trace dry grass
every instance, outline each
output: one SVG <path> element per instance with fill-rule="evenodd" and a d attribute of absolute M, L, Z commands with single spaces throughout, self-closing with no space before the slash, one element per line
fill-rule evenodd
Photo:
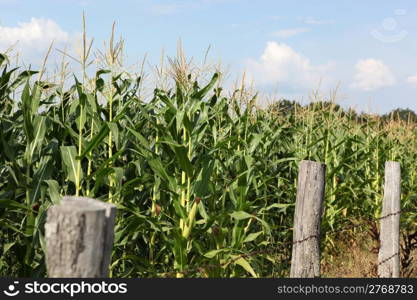
<path fill-rule="evenodd" d="M 321 266 L 322 270 L 322 277 L 339 278 L 356 278 L 377 277 L 377 265 L 378 255 L 377 242 L 366 233 L 358 234 L 356 239 L 352 238 L 340 237 L 335 243 L 334 248 L 325 250 L 323 254 L 323 258 Z M 417 249 L 414 249 L 411 254 L 412 262 L 407 270 L 403 270 L 401 271 L 408 273 L 413 269 L 409 277 L 417 278 Z"/>
<path fill-rule="evenodd" d="M 413 278 L 417 278 L 417 249 L 414 249 L 412 253 L 412 262 L 414 263 L 410 264 L 413 266 L 411 267 L 413 270 L 410 277 Z"/>

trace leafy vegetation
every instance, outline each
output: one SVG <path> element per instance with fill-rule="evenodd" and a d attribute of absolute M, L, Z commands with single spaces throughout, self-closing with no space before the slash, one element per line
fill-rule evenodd
<path fill-rule="evenodd" d="M 303 158 L 327 163 L 326 201 L 323 222 L 323 248 L 333 248 L 334 236 L 326 233 L 358 220 L 380 217 L 384 164 L 388 160 L 400 161 L 403 173 L 402 208 L 410 210 L 417 205 L 417 134 L 414 119 L 359 116 L 352 110 L 346 111 L 332 102 L 318 102 L 305 106 L 289 102 L 279 102 L 265 109 L 256 107 L 256 96 L 250 96 L 243 86 L 227 96 L 218 83 L 221 74 L 217 72 L 207 81 L 192 73 L 182 58 L 171 61 L 171 88 L 156 87 L 150 99 L 145 101 L 141 93 L 142 78 L 118 70 L 119 62 L 117 58 L 121 45 L 111 43 L 105 58 L 106 66 L 97 70 L 92 77 L 83 72 L 83 78 L 57 82 L 44 79 L 44 71 L 22 71 L 11 67 L 6 55 L 0 55 L 0 224 L 0 276 L 45 276 L 43 226 L 48 207 L 59 202 L 62 195 L 82 195 L 111 202 L 118 206 L 114 252 L 110 269 L 112 277 L 158 277 L 173 273 L 178 277 L 184 276 L 183 271 L 200 266 L 198 270 L 186 275 L 198 277 L 275 277 L 288 275 L 291 249 L 287 247 L 282 252 L 245 256 L 241 255 L 271 248 L 291 240 L 298 164 Z M 415 231 L 415 211 L 402 216 L 402 230 Z M 88 66 L 89 46 L 80 61 L 83 67 Z M 219 267 L 204 268 L 208 264 Z"/>

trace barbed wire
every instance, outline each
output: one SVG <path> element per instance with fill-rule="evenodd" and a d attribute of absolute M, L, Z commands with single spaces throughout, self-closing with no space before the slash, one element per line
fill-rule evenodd
<path fill-rule="evenodd" d="M 314 234 L 295 241 L 289 241 L 283 242 L 276 246 L 266 249 L 253 251 L 248 253 L 244 253 L 224 262 L 216 264 L 211 263 L 200 266 L 198 266 L 184 270 L 176 270 L 168 272 L 158 274 L 163 277 L 172 277 L 180 275 L 182 276 L 186 276 L 189 274 L 201 273 L 211 269 L 223 268 L 238 261 L 240 259 L 252 257 L 258 255 L 277 254 L 279 251 L 287 249 L 285 247 L 297 245 L 305 242 L 313 238 L 320 239 L 320 235 Z M 394 213 L 390 213 L 384 216 L 372 219 L 368 219 L 360 223 L 356 224 L 351 224 L 346 226 L 341 229 L 336 229 L 325 232 L 326 236 L 330 236 L 356 228 L 368 226 L 373 222 L 374 224 L 379 221 L 401 214 L 406 214 L 412 212 L 416 212 L 415 207 L 414 209 L 404 210 L 400 210 Z M 397 252 L 389 257 L 379 262 L 378 262 L 377 266 L 381 265 L 385 263 L 394 257 L 401 254 Z M 367 275 L 369 275 L 369 271 Z"/>
<path fill-rule="evenodd" d="M 397 252 L 387 258 L 385 259 L 380 262 L 378 262 L 378 266 L 383 264 L 387 262 L 393 258 L 401 254 L 399 253 L 401 252 Z"/>

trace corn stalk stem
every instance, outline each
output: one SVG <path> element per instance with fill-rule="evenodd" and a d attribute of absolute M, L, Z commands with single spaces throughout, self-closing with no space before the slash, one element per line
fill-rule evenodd
<path fill-rule="evenodd" d="M 91 174 L 92 170 L 92 161 L 89 157 L 88 159 L 87 176 L 88 178 Z M 91 125 L 90 140 L 91 141 L 93 137 L 94 129 L 94 120 L 92 119 L 91 121 Z M 87 196 L 90 196 L 90 186 L 88 182 L 87 189 Z M 91 150 L 90 153 L 88 154 L 91 154 Z"/>
<path fill-rule="evenodd" d="M 149 259 L 151 264 L 155 263 L 154 262 L 154 251 L 155 239 L 156 233 L 152 231 L 149 246 Z M 157 187 L 155 183 L 153 187 L 152 198 L 152 202 L 151 215 L 154 217 L 158 216 L 157 215 L 156 209 L 157 193 Z M 158 155 L 159 149 L 158 143 L 159 141 L 159 136 L 158 131 L 155 138 L 155 154 Z M 157 120 L 157 124 L 159 124 L 159 120 Z"/>
<path fill-rule="evenodd" d="M 112 109 L 113 105 L 113 87 L 110 88 L 109 107 L 109 122 L 113 122 L 113 113 Z M 111 173 L 109 176 L 109 191 L 108 196 L 109 202 L 113 202 L 113 198 L 112 200 L 113 195 L 112 190 L 114 185 L 114 181 Z M 108 157 L 109 159 L 113 156 L 112 149 L 112 133 L 110 129 L 108 137 Z M 109 168 L 111 168 L 111 163 L 109 163 Z M 113 81 L 113 76 L 112 79 Z"/>
<path fill-rule="evenodd" d="M 83 105 L 80 105 L 80 115 L 79 128 L 78 147 L 78 155 L 80 156 L 82 153 L 82 126 L 83 118 L 82 120 L 83 113 L 83 109 L 84 109 Z M 81 161 L 79 158 L 77 161 L 76 184 L 76 196 L 79 196 L 79 194 L 81 187 L 80 181 L 81 167 Z"/>
<path fill-rule="evenodd" d="M 187 180 L 186 172 L 182 170 L 181 175 L 181 185 L 182 183 L 181 198 L 180 203 L 182 207 L 186 207 L 186 190 L 183 186 L 186 184 Z M 185 145 L 187 141 L 187 133 L 186 128 L 183 128 L 183 141 Z M 185 228 L 185 220 L 181 219 L 180 222 L 180 227 L 183 232 Z"/>

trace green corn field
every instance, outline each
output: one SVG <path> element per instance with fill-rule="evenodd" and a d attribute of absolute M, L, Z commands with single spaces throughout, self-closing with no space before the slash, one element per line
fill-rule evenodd
<path fill-rule="evenodd" d="M 44 67 L 38 71 L 15 68 L 5 53 L 0 55 L 0 276 L 46 277 L 44 229 L 47 209 L 65 195 L 87 196 L 115 204 L 118 210 L 110 273 L 111 277 L 288 277 L 291 258 L 291 246 L 277 252 L 265 251 L 292 240 L 292 232 L 298 165 L 304 159 L 322 162 L 327 165 L 325 204 L 322 226 L 322 249 L 330 260 L 340 241 L 347 243 L 361 232 L 372 239 L 369 228 L 353 228 L 340 235 L 326 234 L 365 220 L 374 220 L 380 216 L 383 193 L 384 163 L 389 160 L 400 161 L 402 170 L 402 209 L 411 211 L 401 217 L 401 229 L 404 237 L 416 233 L 417 177 L 417 124 L 411 120 L 406 121 L 393 117 L 387 120 L 371 115 L 358 115 L 354 110 L 345 110 L 331 101 L 315 102 L 305 106 L 283 100 L 264 108 L 257 107 L 258 95 L 249 93 L 243 84 L 230 93 L 221 88 L 222 72 L 213 72 L 209 78 L 190 70 L 184 58 L 171 59 L 165 84 L 154 84 L 150 98 L 142 95 L 145 77 L 121 71 L 119 56 L 123 44 L 111 42 L 94 74 L 88 73 L 90 48 L 84 37 L 84 52 L 79 62 L 82 68 L 81 76 L 48 76 Z"/>

